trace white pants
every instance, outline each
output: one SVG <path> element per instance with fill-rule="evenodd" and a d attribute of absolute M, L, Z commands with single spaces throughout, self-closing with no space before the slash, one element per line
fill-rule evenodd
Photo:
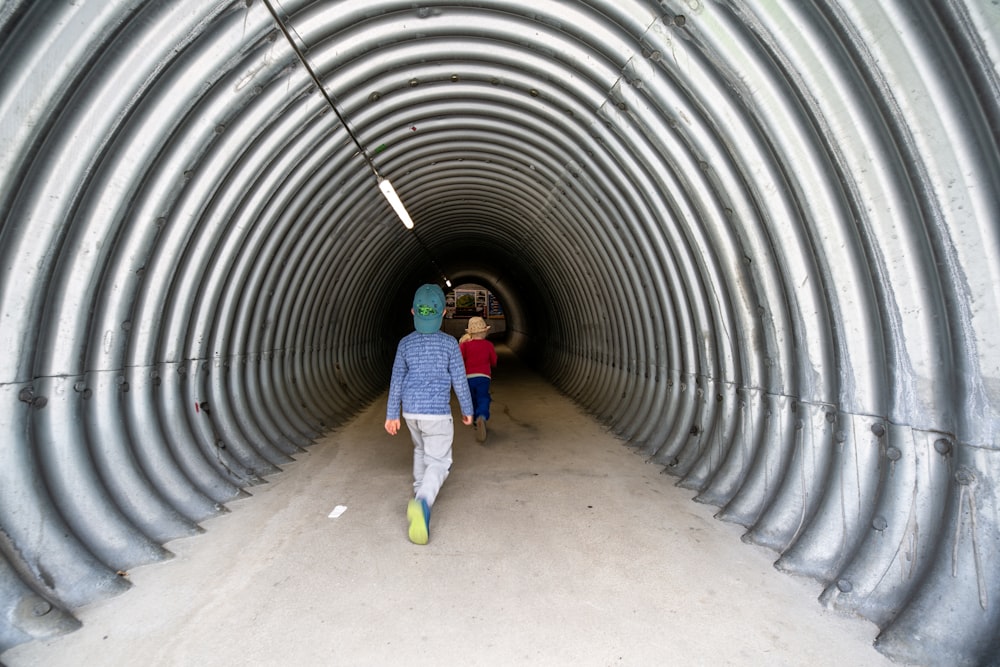
<path fill-rule="evenodd" d="M 449 415 L 436 418 L 405 418 L 414 446 L 413 469 L 414 496 L 424 500 L 428 506 L 432 506 L 450 470 L 452 463 L 452 446 L 454 434 L 453 418 Z"/>

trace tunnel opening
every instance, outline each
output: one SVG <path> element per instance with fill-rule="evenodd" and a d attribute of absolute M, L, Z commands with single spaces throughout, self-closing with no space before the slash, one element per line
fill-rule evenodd
<path fill-rule="evenodd" d="M 465 282 L 446 289 L 447 310 L 442 329 L 457 338 L 461 338 L 468 326 L 469 320 L 473 317 L 481 317 L 490 328 L 487 336 L 494 341 L 503 342 L 506 337 L 506 320 L 502 303 L 496 295 L 485 286 L 472 282 Z"/>

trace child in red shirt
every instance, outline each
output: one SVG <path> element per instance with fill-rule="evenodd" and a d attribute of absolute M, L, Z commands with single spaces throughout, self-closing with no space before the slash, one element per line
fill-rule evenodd
<path fill-rule="evenodd" d="M 473 404 L 473 417 L 476 430 L 476 438 L 478 442 L 484 442 L 486 438 L 486 422 L 489 418 L 491 373 L 491 369 L 497 365 L 497 357 L 494 345 L 485 338 L 490 328 L 482 317 L 471 317 L 460 347 Z"/>

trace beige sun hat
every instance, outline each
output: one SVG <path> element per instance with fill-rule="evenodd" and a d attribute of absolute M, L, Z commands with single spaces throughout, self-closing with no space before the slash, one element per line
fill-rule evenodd
<path fill-rule="evenodd" d="M 465 331 L 469 334 L 481 333 L 490 329 L 490 326 L 486 324 L 485 320 L 481 317 L 473 317 L 468 320 L 468 325 Z"/>

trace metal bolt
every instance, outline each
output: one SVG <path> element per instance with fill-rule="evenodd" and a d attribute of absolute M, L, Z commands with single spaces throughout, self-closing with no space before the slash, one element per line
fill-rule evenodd
<path fill-rule="evenodd" d="M 879 531 L 883 531 L 887 528 L 888 524 L 885 518 L 880 516 L 874 518 L 872 525 L 874 529 Z"/>
<path fill-rule="evenodd" d="M 946 455 L 950 453 L 952 448 L 951 443 L 946 439 L 943 438 L 936 440 L 934 446 L 936 451 L 942 455 Z"/>
<path fill-rule="evenodd" d="M 887 458 L 891 461 L 896 461 L 900 459 L 902 455 L 901 451 L 895 447 L 888 447 L 886 453 Z"/>
<path fill-rule="evenodd" d="M 853 590 L 853 586 L 849 580 L 845 579 L 839 579 L 837 582 L 837 587 L 841 592 L 848 593 Z"/>
<path fill-rule="evenodd" d="M 955 472 L 955 478 L 958 484 L 965 486 L 972 484 L 976 478 L 974 472 L 968 468 L 962 467 Z"/>
<path fill-rule="evenodd" d="M 875 436 L 879 438 L 883 437 L 885 433 L 885 429 L 884 425 L 880 423 L 876 423 L 871 426 L 871 431 Z"/>

